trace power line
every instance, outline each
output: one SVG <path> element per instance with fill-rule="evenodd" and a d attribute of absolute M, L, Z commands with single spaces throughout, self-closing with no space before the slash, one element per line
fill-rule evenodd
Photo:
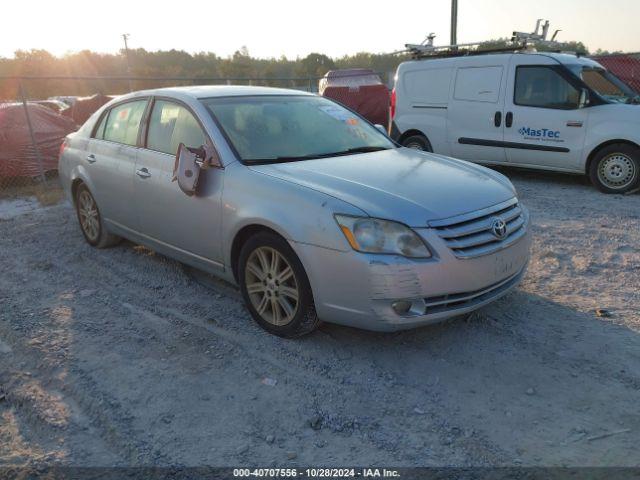
<path fill-rule="evenodd" d="M 124 41 L 125 50 L 125 54 L 127 67 L 127 74 L 130 78 L 131 74 L 131 68 L 129 54 L 128 43 L 128 39 L 130 35 L 130 34 L 126 33 L 121 35 Z M 133 91 L 132 84 L 131 80 L 129 80 L 129 88 L 130 92 Z"/>

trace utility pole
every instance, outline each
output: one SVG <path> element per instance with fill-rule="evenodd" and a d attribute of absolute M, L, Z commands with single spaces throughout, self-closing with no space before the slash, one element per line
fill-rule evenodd
<path fill-rule="evenodd" d="M 128 39 L 130 35 L 130 34 L 126 33 L 121 35 L 124 41 L 125 50 L 125 54 L 127 67 L 127 74 L 130 78 L 131 76 L 131 68 L 129 54 L 128 43 Z M 128 79 L 129 87 L 130 92 L 133 91 L 132 84 L 132 79 Z"/>
<path fill-rule="evenodd" d="M 450 45 L 457 45 L 457 28 L 458 6 L 458 0 L 451 0 L 451 16 Z"/>

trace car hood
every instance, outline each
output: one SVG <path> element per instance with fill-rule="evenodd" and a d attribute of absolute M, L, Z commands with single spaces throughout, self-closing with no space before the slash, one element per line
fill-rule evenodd
<path fill-rule="evenodd" d="M 428 221 L 445 218 L 488 207 L 515 197 L 515 190 L 507 178 L 497 172 L 467 162 L 405 148 L 399 148 L 369 153 L 293 162 L 250 166 L 252 170 L 298 184 L 327 194 L 352 204 L 373 217 L 396 220 L 413 227 L 425 226 Z"/>
<path fill-rule="evenodd" d="M 640 122 L 640 105 L 636 104 L 612 103 L 610 104 L 602 105 L 597 109 L 591 111 L 603 116 L 609 116 L 617 120 L 628 121 L 636 123 Z"/>

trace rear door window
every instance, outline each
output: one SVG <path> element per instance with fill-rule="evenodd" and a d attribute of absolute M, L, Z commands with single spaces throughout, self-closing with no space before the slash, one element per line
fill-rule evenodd
<path fill-rule="evenodd" d="M 133 146 L 137 146 L 137 141 L 140 124 L 148 101 L 145 99 L 126 103 L 118 105 L 112 108 L 109 113 L 104 130 L 103 139 L 114 142 Z"/>
<path fill-rule="evenodd" d="M 187 147 L 199 147 L 206 144 L 206 136 L 198 121 L 188 109 L 174 102 L 163 100 L 157 100 L 154 104 L 153 110 L 150 119 L 146 145 L 148 149 L 173 155 L 177 153 L 178 147 L 180 143 L 184 143 Z"/>
<path fill-rule="evenodd" d="M 94 136 L 94 138 L 99 139 L 103 139 L 104 137 L 105 126 L 110 112 L 106 111 L 102 116 L 99 124 L 95 131 Z"/>

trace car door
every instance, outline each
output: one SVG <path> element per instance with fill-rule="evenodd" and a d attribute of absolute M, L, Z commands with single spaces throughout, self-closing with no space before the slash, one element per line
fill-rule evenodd
<path fill-rule="evenodd" d="M 136 228 L 137 218 L 132 206 L 134 193 L 133 184 L 140 124 L 148 103 L 148 98 L 142 98 L 129 101 L 116 105 L 105 111 L 101 118 L 90 142 L 88 154 L 85 159 L 87 172 L 92 184 L 92 191 L 105 221 L 131 228 Z"/>
<path fill-rule="evenodd" d="M 546 167 L 563 170 L 579 170 L 583 152 L 589 112 L 589 108 L 581 108 L 580 102 L 582 87 L 577 79 L 563 66 L 553 59 L 537 55 L 518 55 L 514 57 L 509 69 L 508 93 L 505 105 L 505 139 L 508 162 L 524 166 Z"/>
<path fill-rule="evenodd" d="M 452 157 L 484 163 L 505 163 L 506 159 L 503 143 L 504 124 L 502 111 L 503 107 L 506 72 L 508 57 L 496 55 L 465 59 L 465 64 L 457 69 L 455 77 L 451 101 L 448 106 L 447 135 Z"/>
<path fill-rule="evenodd" d="M 221 204 L 224 170 L 220 168 L 209 168 L 201 172 L 197 195 L 189 196 L 182 192 L 176 182 L 172 180 L 176 153 L 180 142 L 189 147 L 214 146 L 193 111 L 185 104 L 174 99 L 156 98 L 148 115 L 145 145 L 138 153 L 135 172 L 134 199 L 141 234 L 162 245 L 171 248 L 180 256 L 188 255 L 218 266 L 222 264 L 221 244 L 220 240 Z"/>

